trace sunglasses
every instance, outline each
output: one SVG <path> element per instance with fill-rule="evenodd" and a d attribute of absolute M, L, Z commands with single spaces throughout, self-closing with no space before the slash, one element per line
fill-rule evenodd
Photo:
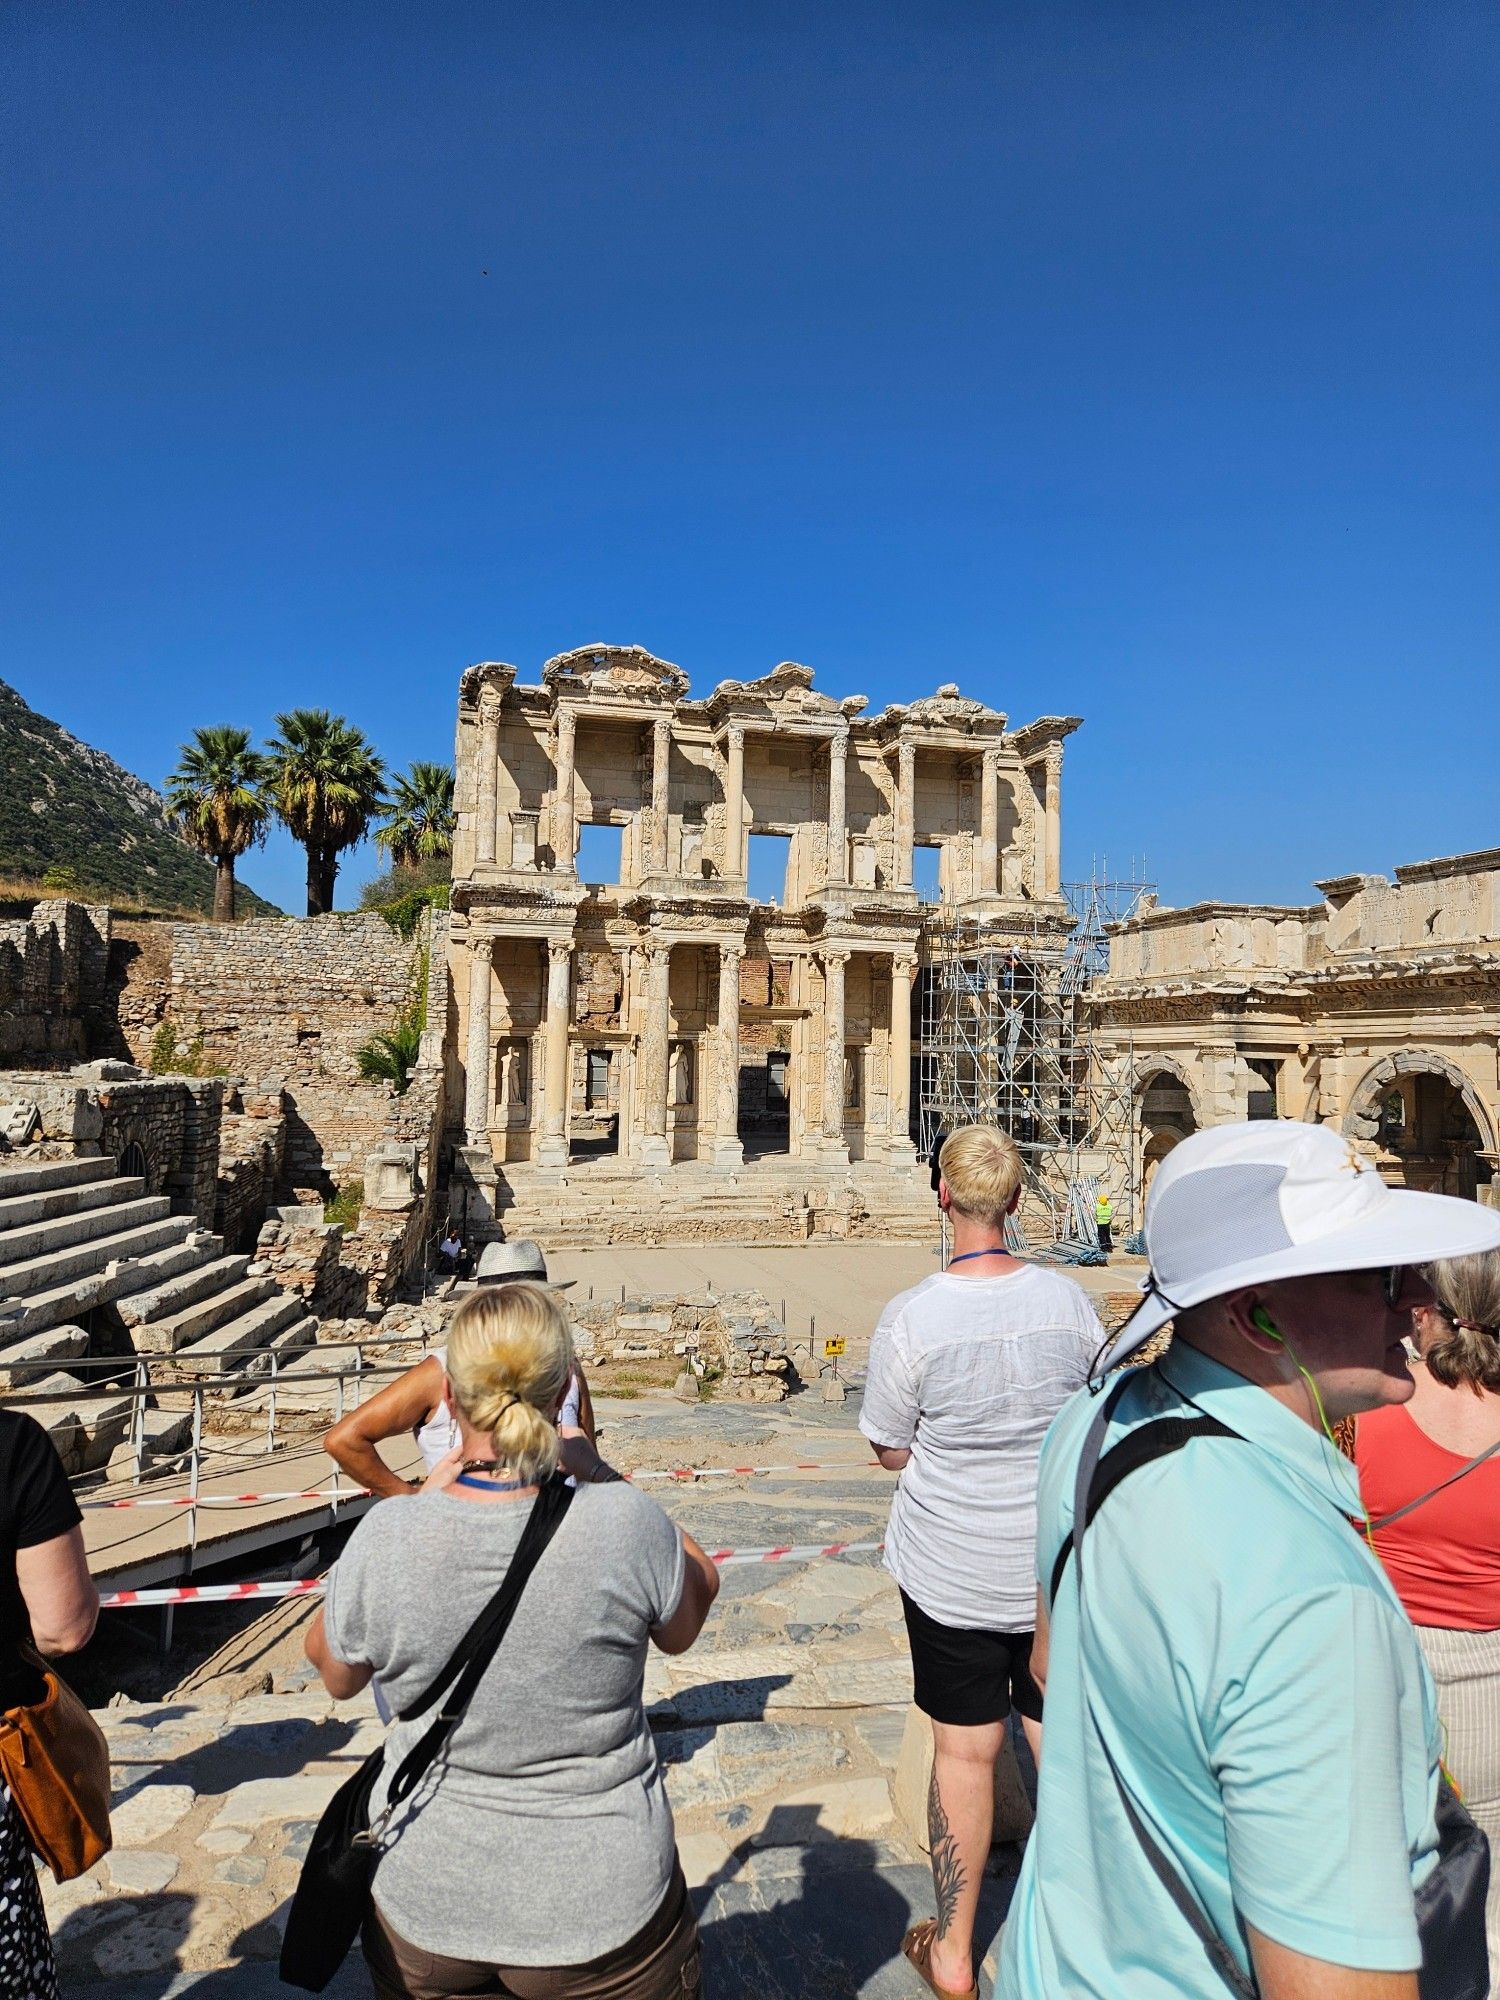
<path fill-rule="evenodd" d="M 1384 1300 L 1388 1308 L 1394 1310 L 1398 1305 L 1409 1279 L 1416 1267 L 1399 1265 L 1386 1268 L 1381 1274 Z"/>

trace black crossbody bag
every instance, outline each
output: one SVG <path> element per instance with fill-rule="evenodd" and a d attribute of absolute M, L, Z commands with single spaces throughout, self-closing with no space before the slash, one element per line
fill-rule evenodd
<path fill-rule="evenodd" d="M 407 1799 L 438 1758 L 499 1647 L 529 1579 L 571 1504 L 574 1490 L 559 1476 L 541 1486 L 505 1579 L 426 1691 L 397 1718 L 404 1723 L 422 1716 L 451 1689 L 436 1718 L 400 1764 L 389 1786 L 386 1804 L 377 1822 L 371 1824 L 370 1802 L 385 1759 L 385 1745 L 373 1751 L 332 1797 L 318 1824 L 304 1861 L 282 1944 L 279 1970 L 282 1981 L 318 1994 L 327 1986 L 351 1949 L 371 1906 L 371 1888 L 386 1825 L 394 1811 Z"/>
<path fill-rule="evenodd" d="M 1488 2000 L 1490 1978 L 1484 1912 L 1490 1872 L 1489 1843 L 1442 1773 L 1435 1817 L 1438 1835 L 1437 1862 L 1414 1895 L 1422 1959 L 1419 1983 L 1420 2000 Z M 1239 1434 L 1210 1416 L 1162 1418 L 1136 1428 L 1107 1452 L 1101 1448 L 1114 1407 L 1132 1378 L 1128 1373 L 1110 1386 L 1086 1437 L 1075 1481 L 1073 1531 L 1054 1559 L 1048 1602 L 1054 1604 L 1071 1555 L 1078 1583 L 1082 1636 L 1084 1535 L 1103 1501 L 1132 1472 L 1202 1436 L 1239 1438 Z M 1080 1674 L 1085 1703 L 1129 1825 L 1158 1880 L 1235 2000 L 1257 2000 L 1258 1989 L 1209 1920 L 1195 1893 L 1145 1823 L 1125 1785 L 1095 1715 L 1086 1679 Z"/>

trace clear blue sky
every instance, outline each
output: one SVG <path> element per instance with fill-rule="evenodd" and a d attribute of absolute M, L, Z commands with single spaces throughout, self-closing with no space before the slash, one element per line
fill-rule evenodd
<path fill-rule="evenodd" d="M 9 0 L 2 11 L 5 514 L 0 669 L 38 707 L 159 784 L 192 724 L 232 720 L 266 732 L 278 707 L 328 704 L 362 725 L 392 763 L 450 755 L 457 674 L 476 657 L 514 660 L 530 679 L 548 654 L 593 639 L 641 643 L 687 667 L 697 692 L 791 656 L 876 705 L 950 680 L 1011 713 L 1080 712 L 1064 784 L 1066 873 L 1144 853 L 1165 898 L 1307 898 L 1312 877 L 1493 844 L 1500 573 L 1500 11 L 1484 4 L 1105 0 L 575 4 L 575 0 Z M 280 838 L 243 873 L 286 908 L 300 909 L 301 856 Z M 369 867 L 357 858 L 339 881 L 345 905 Z"/>

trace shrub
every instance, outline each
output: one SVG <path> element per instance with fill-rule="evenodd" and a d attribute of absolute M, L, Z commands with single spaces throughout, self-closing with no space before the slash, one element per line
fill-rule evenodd
<path fill-rule="evenodd" d="M 358 1225 L 364 1202 L 364 1183 L 361 1178 L 336 1189 L 334 1195 L 324 1204 L 324 1221 L 328 1224 L 337 1224 L 349 1229 Z"/>
<path fill-rule="evenodd" d="M 357 1051 L 356 1059 L 360 1075 L 366 1080 L 390 1082 L 398 1095 L 405 1093 L 418 1059 L 422 1032 L 422 1023 L 409 1012 L 400 1017 L 392 1031 L 377 1033 Z"/>
<path fill-rule="evenodd" d="M 189 1044 L 179 1042 L 177 1026 L 169 1019 L 164 1019 L 153 1034 L 146 1067 L 153 1075 L 183 1075 L 195 1077 L 212 1077 L 229 1075 L 226 1065 L 212 1063 L 207 1059 L 204 1038 L 200 1031 Z"/>

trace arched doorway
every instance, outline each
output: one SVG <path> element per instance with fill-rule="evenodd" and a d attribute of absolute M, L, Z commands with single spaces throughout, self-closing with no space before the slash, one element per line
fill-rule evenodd
<path fill-rule="evenodd" d="M 119 1155 L 118 1172 L 121 1177 L 140 1179 L 149 1190 L 150 1180 L 149 1164 L 143 1148 L 137 1141 L 129 1141 Z"/>
<path fill-rule="evenodd" d="M 1157 1168 L 1175 1146 L 1199 1128 L 1192 1093 L 1186 1079 L 1174 1066 L 1147 1069 L 1138 1088 L 1141 1173 L 1141 1196 L 1143 1202 Z"/>
<path fill-rule="evenodd" d="M 1491 1182 L 1493 1137 L 1488 1128 L 1488 1118 L 1470 1082 L 1454 1064 L 1429 1051 L 1410 1051 L 1386 1058 L 1369 1071 L 1354 1094 L 1344 1121 L 1344 1132 L 1374 1145 L 1377 1165 L 1388 1180 L 1405 1187 L 1474 1199 Z"/>

